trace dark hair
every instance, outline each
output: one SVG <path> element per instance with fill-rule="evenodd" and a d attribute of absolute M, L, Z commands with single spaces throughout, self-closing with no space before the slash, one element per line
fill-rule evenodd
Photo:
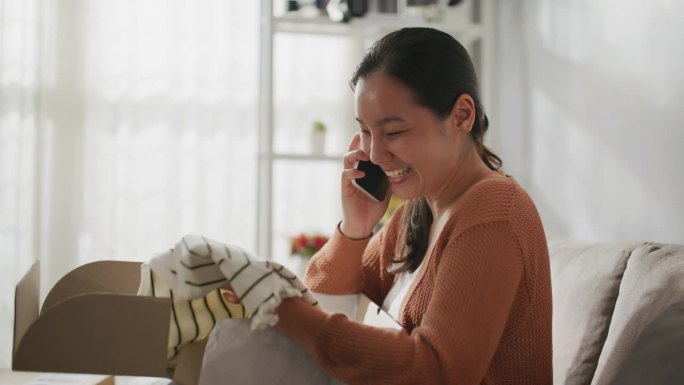
<path fill-rule="evenodd" d="M 417 27 L 401 29 L 388 34 L 373 44 L 365 53 L 349 82 L 353 90 L 360 78 L 364 78 L 376 71 L 381 71 L 397 79 L 411 90 L 417 103 L 433 111 L 438 117 L 445 119 L 451 114 L 454 104 L 460 95 L 467 94 L 471 96 L 474 102 L 476 111 L 471 136 L 484 163 L 492 170 L 499 170 L 502 165 L 501 159 L 484 145 L 484 136 L 488 129 L 489 123 L 481 102 L 477 75 L 472 61 L 465 48 L 449 34 L 430 28 Z M 428 246 L 429 230 L 433 220 L 432 214 L 424 196 L 408 201 L 404 213 L 404 249 L 401 257 L 394 261 L 404 264 L 395 272 L 406 271 L 415 271 L 421 263 Z"/>

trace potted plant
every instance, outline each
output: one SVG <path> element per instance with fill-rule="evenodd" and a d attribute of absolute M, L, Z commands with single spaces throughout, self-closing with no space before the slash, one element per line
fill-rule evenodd
<path fill-rule="evenodd" d="M 312 125 L 311 138 L 311 152 L 314 154 L 323 154 L 325 147 L 326 126 L 321 120 L 315 120 Z"/>

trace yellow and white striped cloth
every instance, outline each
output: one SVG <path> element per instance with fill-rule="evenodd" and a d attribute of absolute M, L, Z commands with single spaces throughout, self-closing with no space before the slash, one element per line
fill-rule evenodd
<path fill-rule="evenodd" d="M 228 245 L 197 235 L 185 235 L 174 248 L 156 255 L 147 263 L 142 265 L 141 280 L 138 294 L 172 299 L 172 310 L 168 357 L 171 361 L 178 353 L 178 349 L 182 344 L 205 338 L 219 320 L 227 318 L 251 318 L 251 329 L 260 329 L 275 325 L 277 321 L 276 308 L 285 297 L 301 297 L 313 306 L 319 306 L 315 299 L 299 279 L 285 267 L 275 262 L 260 259 L 238 247 Z M 229 282 L 241 304 L 228 303 L 222 297 L 220 287 Z"/>
<path fill-rule="evenodd" d="M 173 361 L 179 353 L 179 347 L 183 344 L 204 339 L 209 335 L 218 321 L 228 318 L 249 318 L 243 305 L 226 302 L 221 295 L 221 289 L 214 289 L 201 298 L 190 300 L 180 299 L 152 270 L 148 264 L 143 264 L 141 271 L 141 282 L 138 293 L 140 295 L 171 299 L 171 316 L 169 334 L 167 359 Z"/>

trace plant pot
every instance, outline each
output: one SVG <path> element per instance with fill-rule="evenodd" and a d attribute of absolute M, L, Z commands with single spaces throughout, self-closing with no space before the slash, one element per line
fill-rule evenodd
<path fill-rule="evenodd" d="M 326 137 L 325 132 L 313 131 L 310 138 L 311 144 L 311 153 L 319 155 L 324 153 L 325 149 L 325 141 Z"/>

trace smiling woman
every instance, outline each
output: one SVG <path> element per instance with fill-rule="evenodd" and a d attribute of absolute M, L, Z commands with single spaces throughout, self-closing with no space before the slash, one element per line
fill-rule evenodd
<path fill-rule="evenodd" d="M 425 41 L 420 45 L 414 43 L 421 38 L 418 33 L 403 40 L 413 40 L 414 44 L 402 42 L 401 34 L 389 35 L 370 50 L 352 77 L 351 83 L 355 90 L 358 120 L 361 125 L 362 151 L 371 156 L 371 160 L 387 169 L 394 163 L 403 162 L 419 168 L 415 171 L 407 165 L 388 170 L 388 174 L 395 196 L 406 199 L 417 198 L 410 201 L 407 214 L 411 216 L 406 232 L 406 269 L 416 270 L 428 246 L 428 234 L 425 230 L 432 222 L 433 212 L 428 209 L 426 199 L 440 193 L 440 185 L 447 177 L 454 184 L 463 179 L 473 180 L 490 170 L 498 170 L 502 164 L 501 159 L 483 145 L 484 136 L 488 128 L 488 121 L 481 103 L 475 70 L 465 48 L 447 34 L 423 32 Z M 456 186 L 452 186 L 450 196 L 439 197 L 436 210 L 441 211 L 456 197 L 464 192 Z M 365 126 L 360 115 L 369 115 L 369 123 Z M 372 136 L 369 127 L 374 120 L 376 131 Z M 451 173 L 471 175 L 438 175 Z M 448 59 L 444 61 L 443 52 Z"/>
<path fill-rule="evenodd" d="M 480 99 L 473 65 L 465 49 L 448 34 L 429 28 L 406 28 L 386 35 L 366 52 L 351 81 L 355 92 L 356 116 L 360 129 L 351 142 L 342 173 L 343 218 L 329 242 L 312 259 L 304 282 L 316 293 L 341 295 L 362 292 L 382 307 L 404 327 L 400 331 L 377 328 L 351 321 L 341 314 L 328 314 L 297 299 L 286 299 L 278 310 L 281 319 L 277 327 L 303 343 L 328 373 L 348 384 L 504 383 L 547 384 L 552 382 L 551 339 L 551 291 L 548 253 L 544 231 L 534 203 L 520 185 L 500 171 L 501 160 L 482 144 L 488 124 Z M 370 199 L 354 186 L 353 180 L 365 176 L 354 164 L 369 160 L 379 166 L 389 178 L 392 194 L 409 202 L 399 208 L 377 234 L 371 234 L 389 205 L 390 193 L 380 202 Z"/>

